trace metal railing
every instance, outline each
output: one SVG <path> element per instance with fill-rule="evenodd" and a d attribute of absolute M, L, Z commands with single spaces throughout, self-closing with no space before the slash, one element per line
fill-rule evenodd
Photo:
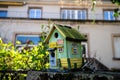
<path fill-rule="evenodd" d="M 40 18 L 30 18 L 28 13 L 25 11 L 8 11 L 6 16 L 0 16 L 0 18 L 21 18 L 34 19 L 62 19 L 60 13 L 56 12 L 44 12 Z M 104 20 L 103 15 L 104 14 L 91 13 L 90 15 L 90 13 L 86 15 L 86 19 L 67 19 L 68 20 Z M 119 17 L 115 20 L 120 20 L 120 15 Z M 66 19 L 65 19 L 65 20 L 66 20 Z"/>

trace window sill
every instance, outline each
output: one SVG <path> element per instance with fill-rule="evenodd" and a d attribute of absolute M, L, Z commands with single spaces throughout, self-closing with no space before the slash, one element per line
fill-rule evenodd
<path fill-rule="evenodd" d="M 120 58 L 115 58 L 114 56 L 113 60 L 120 60 Z"/>
<path fill-rule="evenodd" d="M 111 25 L 116 24 L 120 25 L 118 24 L 120 24 L 120 20 L 111 21 L 103 20 L 93 20 L 89 19 L 85 20 L 72 20 L 58 19 L 51 19 L 53 18 L 49 19 L 45 18 L 37 19 L 23 18 L 10 18 L 6 17 L 8 18 L 0 18 L 0 20 L 15 20 L 13 21 L 17 20 L 21 20 L 20 21 L 24 20 L 28 21 L 26 20 L 35 21 L 51 21 L 55 22 L 53 21 L 57 22 L 55 21 L 62 22 L 72 22 L 71 25 L 73 24 L 77 24 L 80 23 L 84 24 L 88 23 L 86 24 L 90 23 L 90 24 L 94 22 L 94 24 L 103 24 L 101 25 L 106 24 L 110 24 L 108 25 L 113 24 Z M 75 22 L 76 23 L 74 23 L 74 22 Z"/>

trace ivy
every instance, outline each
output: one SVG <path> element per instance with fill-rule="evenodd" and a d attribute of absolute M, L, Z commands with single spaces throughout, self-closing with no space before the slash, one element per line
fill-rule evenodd
<path fill-rule="evenodd" d="M 114 4 L 120 5 L 120 0 L 112 0 L 110 1 Z"/>
<path fill-rule="evenodd" d="M 112 3 L 118 5 L 118 8 L 114 9 L 114 17 L 119 17 L 120 15 L 120 7 L 119 9 L 120 5 L 120 0 L 110 0 Z M 91 9 L 93 12 L 96 4 L 96 0 L 92 0 L 92 9 Z"/>
<path fill-rule="evenodd" d="M 120 8 L 117 8 L 115 9 L 114 10 L 114 15 L 115 17 L 119 17 L 120 15 Z M 114 4 L 116 4 L 120 7 L 120 0 L 112 0 L 110 1 Z"/>

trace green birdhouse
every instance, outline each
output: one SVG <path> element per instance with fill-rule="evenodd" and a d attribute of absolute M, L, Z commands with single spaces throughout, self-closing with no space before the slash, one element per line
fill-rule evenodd
<path fill-rule="evenodd" d="M 49 45 L 49 47 L 48 51 L 50 52 L 49 57 L 50 68 L 55 69 L 72 69 L 79 68 L 81 67 L 83 62 L 82 63 L 82 58 L 81 43 L 82 39 L 83 41 L 83 36 L 76 30 L 70 27 L 66 26 L 59 25 L 55 24 L 52 28 L 50 32 L 45 40 L 45 43 L 46 41 Z"/>

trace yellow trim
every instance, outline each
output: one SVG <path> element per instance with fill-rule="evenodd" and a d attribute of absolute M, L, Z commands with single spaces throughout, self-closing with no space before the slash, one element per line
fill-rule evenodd
<path fill-rule="evenodd" d="M 70 61 L 82 61 L 82 58 L 71 58 Z"/>
<path fill-rule="evenodd" d="M 75 68 L 74 67 L 75 62 L 77 64 L 77 68 L 80 68 L 82 65 L 82 58 L 70 58 L 70 62 L 71 68 Z M 68 68 L 68 63 L 67 58 L 62 58 L 60 59 L 61 61 L 61 66 L 67 68 Z"/>
<path fill-rule="evenodd" d="M 59 46 L 58 47 L 57 42 L 53 42 L 49 43 L 49 48 L 62 48 L 64 46 Z"/>
<path fill-rule="evenodd" d="M 71 58 L 70 60 L 71 68 L 75 68 L 74 67 L 75 62 L 77 64 L 77 68 L 80 68 L 82 65 L 82 58 Z"/>
<path fill-rule="evenodd" d="M 10 2 L 4 1 L 0 1 L 0 5 L 13 6 L 21 6 L 25 4 L 24 2 Z"/>
<path fill-rule="evenodd" d="M 63 58 L 59 60 L 61 60 L 61 62 L 66 62 L 67 64 L 67 58 Z"/>
<path fill-rule="evenodd" d="M 45 40 L 43 41 L 46 43 L 48 43 L 50 38 L 52 34 L 55 29 L 54 24 L 47 36 Z"/>
<path fill-rule="evenodd" d="M 57 42 L 53 42 L 49 43 L 49 48 L 55 48 L 57 46 Z"/>
<path fill-rule="evenodd" d="M 68 65 L 67 58 L 63 58 L 59 60 L 61 60 L 61 66 L 67 68 L 68 68 Z"/>

